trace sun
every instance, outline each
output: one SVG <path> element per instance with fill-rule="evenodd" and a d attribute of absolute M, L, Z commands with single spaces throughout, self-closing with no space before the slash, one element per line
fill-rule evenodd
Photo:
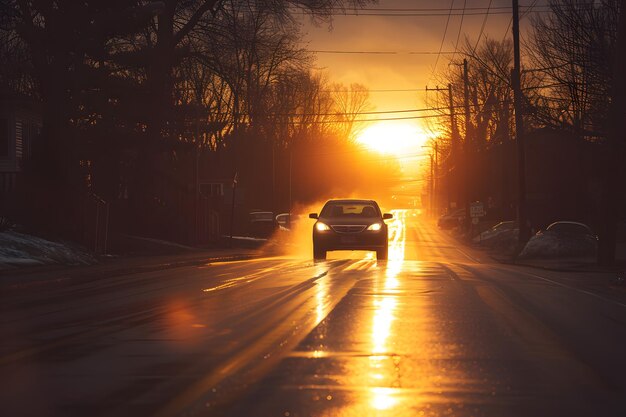
<path fill-rule="evenodd" d="M 357 142 L 374 151 L 385 154 L 401 157 L 421 152 L 421 147 L 425 145 L 432 135 L 425 132 L 419 125 L 410 123 L 397 123 L 386 121 L 380 121 L 366 128 L 357 138 Z"/>

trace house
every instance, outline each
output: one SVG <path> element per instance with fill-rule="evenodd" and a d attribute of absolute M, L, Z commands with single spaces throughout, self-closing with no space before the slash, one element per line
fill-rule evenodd
<path fill-rule="evenodd" d="M 18 177 L 22 171 L 24 164 L 31 156 L 33 145 L 38 139 L 41 131 L 42 123 L 41 116 L 36 103 L 27 98 L 5 97 L 0 97 L 0 194 L 9 193 L 15 189 Z"/>
<path fill-rule="evenodd" d="M 227 234 L 230 229 L 229 225 L 231 216 L 233 191 L 233 180 L 221 178 L 219 179 L 216 178 L 212 179 L 198 180 L 199 201 L 197 225 L 198 241 L 202 243 L 218 240 L 222 234 Z"/>

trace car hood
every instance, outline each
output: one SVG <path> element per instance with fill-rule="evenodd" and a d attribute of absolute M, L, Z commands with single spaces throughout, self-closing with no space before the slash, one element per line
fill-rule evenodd
<path fill-rule="evenodd" d="M 365 225 L 367 226 L 377 222 L 383 223 L 382 218 L 375 217 L 361 218 L 332 217 L 322 217 L 317 220 L 323 223 L 331 225 Z"/>

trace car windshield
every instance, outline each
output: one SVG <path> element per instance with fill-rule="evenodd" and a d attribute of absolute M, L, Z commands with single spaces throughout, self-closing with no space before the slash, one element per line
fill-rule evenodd
<path fill-rule="evenodd" d="M 554 232 L 560 233 L 575 234 L 591 234 L 591 231 L 585 226 L 580 224 L 570 223 L 556 223 L 549 226 L 547 230 Z"/>
<path fill-rule="evenodd" d="M 321 213 L 321 217 L 375 217 L 379 216 L 378 210 L 370 203 L 355 203 L 351 202 L 349 203 L 335 203 L 327 204 L 323 209 Z"/>
<path fill-rule="evenodd" d="M 252 212 L 254 213 L 250 213 L 250 217 L 251 221 L 273 221 L 273 213 L 271 212 Z"/>

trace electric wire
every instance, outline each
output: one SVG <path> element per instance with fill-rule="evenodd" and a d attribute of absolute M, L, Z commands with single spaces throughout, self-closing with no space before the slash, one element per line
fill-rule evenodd
<path fill-rule="evenodd" d="M 309 50 L 308 52 L 316 53 L 329 54 L 358 54 L 399 55 L 427 55 L 452 54 L 454 51 L 448 51 L 444 52 L 438 51 L 439 52 L 429 51 L 377 51 L 339 50 Z"/>
<path fill-rule="evenodd" d="M 472 51 L 472 55 L 474 56 L 479 43 L 484 31 L 489 14 L 485 14 L 481 27 L 478 37 Z M 488 5 L 487 12 L 491 8 L 492 2 L 494 0 L 490 0 Z"/>
<path fill-rule="evenodd" d="M 450 6 L 449 13 L 447 18 L 443 35 L 435 63 L 432 71 L 427 83 L 428 84 L 434 75 L 435 74 L 439 59 L 441 57 L 442 51 L 446 37 L 449 25 L 455 0 L 452 0 Z"/>
<path fill-rule="evenodd" d="M 458 46 L 461 32 L 465 15 L 466 0 L 464 0 L 463 7 L 463 13 L 461 16 L 459 28 L 457 35 L 457 37 L 454 49 L 455 53 L 453 54 L 451 59 L 450 62 L 454 62 L 454 59 L 455 55 L 458 51 Z"/>

